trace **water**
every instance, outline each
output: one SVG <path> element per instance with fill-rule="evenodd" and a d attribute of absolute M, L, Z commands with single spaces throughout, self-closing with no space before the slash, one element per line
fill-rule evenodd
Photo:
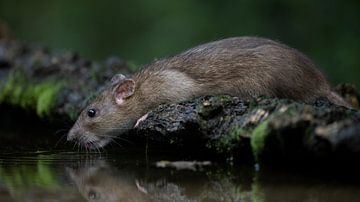
<path fill-rule="evenodd" d="M 284 169 L 265 169 L 260 167 L 260 171 L 255 171 L 254 166 L 236 166 L 232 167 L 221 164 L 213 163 L 209 166 L 199 167 L 190 169 L 162 168 L 156 166 L 156 162 L 163 160 L 181 160 L 172 155 L 168 156 L 164 154 L 148 155 L 142 152 L 123 152 L 116 154 L 97 154 L 85 153 L 36 151 L 38 152 L 0 153 L 0 202 L 19 201 L 65 201 L 69 202 L 92 201 L 209 201 L 256 201 L 293 202 L 302 201 L 307 202 L 360 201 L 360 183 L 351 177 L 336 177 L 326 172 L 291 172 Z"/>
<path fill-rule="evenodd" d="M 162 150 L 145 152 L 145 148 L 129 148 L 117 150 L 118 144 L 113 144 L 115 151 L 110 151 L 111 147 L 106 149 L 107 152 L 97 153 L 85 153 L 73 152 L 72 145 L 65 149 L 64 133 L 60 134 L 43 127 L 47 124 L 34 124 L 34 119 L 28 119 L 24 116 L 17 116 L 25 120 L 8 121 L 8 118 L 0 121 L 0 202 L 20 201 L 31 202 L 49 202 L 64 201 L 68 202 L 97 201 L 113 202 L 124 201 L 200 201 L 213 202 L 217 201 L 268 202 L 343 202 L 360 201 L 360 178 L 357 170 L 350 171 L 351 166 L 339 165 L 345 169 L 340 170 L 332 167 L 317 168 L 312 165 L 306 165 L 307 169 L 300 167 L 291 168 L 255 166 L 251 164 L 240 166 L 229 166 L 229 164 L 212 162 L 210 166 L 199 167 L 188 169 L 164 168 L 157 167 L 156 163 L 163 160 L 175 161 L 188 160 L 196 160 L 200 161 L 209 160 L 203 157 L 191 157 L 183 152 L 175 151 L 171 152 Z M 29 123 L 29 127 L 6 127 L 8 122 L 19 123 Z"/>

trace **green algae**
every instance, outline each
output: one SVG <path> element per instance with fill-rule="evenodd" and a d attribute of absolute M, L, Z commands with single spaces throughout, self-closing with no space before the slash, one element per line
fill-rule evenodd
<path fill-rule="evenodd" d="M 265 144 L 265 140 L 267 136 L 267 132 L 268 120 L 265 120 L 265 121 L 261 123 L 252 131 L 251 136 L 251 145 L 252 149 L 255 159 L 256 160 L 258 161 L 259 156 L 262 152 L 264 150 Z"/>
<path fill-rule="evenodd" d="M 64 86 L 64 83 L 65 82 L 50 78 L 41 82 L 33 81 L 27 78 L 23 72 L 18 71 L 14 71 L 9 73 L 7 79 L 1 87 L 0 85 L 0 103 L 5 103 L 10 104 L 14 106 L 18 106 L 24 109 L 31 110 L 35 110 L 38 116 L 42 117 L 46 116 L 50 114 L 56 102 L 56 99 L 59 92 Z"/>

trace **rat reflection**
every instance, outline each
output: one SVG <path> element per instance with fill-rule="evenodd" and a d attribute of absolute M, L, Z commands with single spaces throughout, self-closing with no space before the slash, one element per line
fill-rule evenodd
<path fill-rule="evenodd" d="M 138 175 L 131 170 L 125 169 L 121 170 L 102 160 L 97 160 L 89 164 L 85 163 L 81 168 L 67 168 L 67 172 L 71 179 L 76 185 L 79 191 L 84 198 L 89 201 L 123 202 L 129 201 L 140 202 L 144 201 L 179 202 L 204 201 L 251 201 L 248 190 L 242 190 L 233 183 L 230 178 L 224 176 L 220 178 L 209 179 L 206 173 L 190 170 L 181 171 L 167 170 L 173 177 L 180 176 L 187 180 L 181 180 L 173 183 L 173 179 L 168 179 L 169 175 L 166 174 L 166 171 L 159 172 L 160 176 L 154 178 L 154 175 L 149 181 L 142 178 L 138 179 Z"/>
<path fill-rule="evenodd" d="M 84 167 L 75 169 L 71 168 L 67 168 L 67 171 L 70 177 L 77 187 L 82 196 L 89 201 L 95 201 L 120 202 L 132 201 L 137 202 L 148 201 L 146 194 L 145 189 L 141 187 L 137 181 L 133 177 L 127 173 L 123 173 L 113 167 L 109 166 L 108 164 L 103 161 L 97 161 L 93 165 L 85 166 Z"/>

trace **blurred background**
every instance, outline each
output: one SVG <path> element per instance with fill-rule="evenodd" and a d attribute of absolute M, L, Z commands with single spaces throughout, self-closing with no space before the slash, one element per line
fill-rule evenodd
<path fill-rule="evenodd" d="M 0 0 L 0 20 L 6 22 L 17 38 L 28 42 L 41 44 L 57 50 L 76 50 L 83 56 L 92 60 L 102 60 L 109 56 L 118 56 L 138 66 L 150 62 L 154 59 L 169 56 L 198 44 L 227 37 L 249 35 L 266 37 L 278 40 L 302 51 L 316 62 L 323 70 L 334 85 L 340 82 L 351 82 L 360 87 L 360 0 L 339 1 L 329 0 L 324 1 L 304 0 L 299 1 L 279 0 L 185 0 L 178 1 L 162 0 L 130 0 L 126 1 L 114 0 L 101 1 L 89 0 L 38 0 L 26 1 Z"/>

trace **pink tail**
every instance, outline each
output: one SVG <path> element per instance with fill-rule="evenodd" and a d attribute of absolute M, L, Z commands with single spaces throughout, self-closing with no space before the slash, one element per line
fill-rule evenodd
<path fill-rule="evenodd" d="M 348 108 L 352 108 L 350 104 L 345 101 L 342 97 L 335 92 L 334 91 L 330 91 L 330 92 L 327 97 L 331 102 L 337 105 L 344 106 Z"/>

